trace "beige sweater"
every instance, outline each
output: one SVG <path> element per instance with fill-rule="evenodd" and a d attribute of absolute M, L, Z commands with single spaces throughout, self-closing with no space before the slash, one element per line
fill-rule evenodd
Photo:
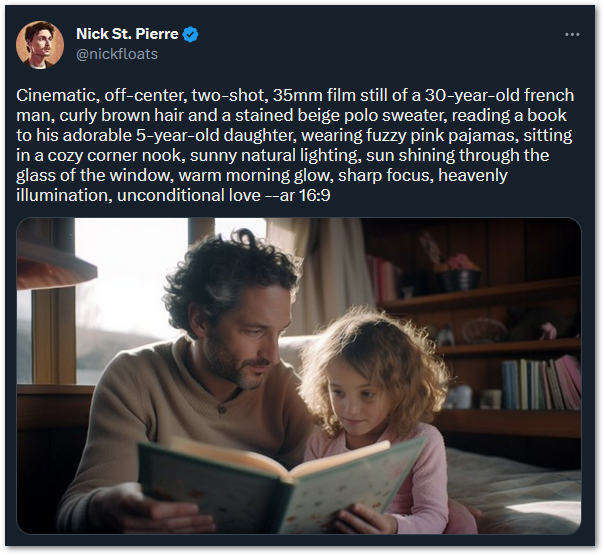
<path fill-rule="evenodd" d="M 311 425 L 310 417 L 296 390 L 297 382 L 291 369 L 282 363 L 269 371 L 262 386 L 258 390 L 242 391 L 234 400 L 221 404 L 204 389 L 190 374 L 183 363 L 183 354 L 189 338 L 182 337 L 174 341 L 158 343 L 118 354 L 105 370 L 95 390 L 92 405 L 87 443 L 75 478 L 60 502 L 57 513 L 57 532 L 62 533 L 79 533 L 92 532 L 87 521 L 87 509 L 91 496 L 100 488 L 138 480 L 137 443 L 145 440 L 167 445 L 174 436 L 182 436 L 214 444 L 250 450 L 271 456 L 290 468 L 302 461 L 305 444 Z"/>

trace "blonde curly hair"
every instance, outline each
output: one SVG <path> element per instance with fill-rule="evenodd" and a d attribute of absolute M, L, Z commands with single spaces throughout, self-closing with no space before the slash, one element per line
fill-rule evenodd
<path fill-rule="evenodd" d="M 383 312 L 365 307 L 353 307 L 343 316 L 318 333 L 314 341 L 302 351 L 301 380 L 299 391 L 309 410 L 320 422 L 324 430 L 331 436 L 336 435 L 342 428 L 332 408 L 327 373 L 328 366 L 338 356 L 371 383 L 387 392 L 394 401 L 388 420 L 402 436 L 407 433 L 420 422 L 431 422 L 442 407 L 451 378 L 442 358 L 436 355 L 434 343 L 429 340 L 427 332 L 411 323 L 394 319 Z"/>

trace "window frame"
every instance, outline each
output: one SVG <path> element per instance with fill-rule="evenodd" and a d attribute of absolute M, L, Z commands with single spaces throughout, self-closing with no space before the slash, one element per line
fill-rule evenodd
<path fill-rule="evenodd" d="M 61 288 L 38 290 L 32 290 L 32 385 L 77 385 L 76 321 L 75 286 Z M 44 238 L 56 247 L 75 253 L 75 218 L 47 218 L 41 220 Z M 214 218 L 188 218 L 188 243 L 191 244 L 209 234 L 214 233 Z"/>

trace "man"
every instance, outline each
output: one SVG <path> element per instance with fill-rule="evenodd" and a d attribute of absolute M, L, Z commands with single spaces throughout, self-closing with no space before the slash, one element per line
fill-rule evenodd
<path fill-rule="evenodd" d="M 183 436 L 213 444 L 255 451 L 272 456 L 290 468 L 300 462 L 311 423 L 306 409 L 297 393 L 297 382 L 292 371 L 280 361 L 278 339 L 290 323 L 292 300 L 300 273 L 300 262 L 257 239 L 247 230 L 240 230 L 229 242 L 214 236 L 190 249 L 174 274 L 169 276 L 164 299 L 173 326 L 187 332 L 175 341 L 162 342 L 118 354 L 106 369 L 96 388 L 92 405 L 87 443 L 75 478 L 60 503 L 57 515 L 58 532 L 210 533 L 216 531 L 212 515 L 200 514 L 196 504 L 159 501 L 143 496 L 138 483 L 137 443 L 143 440 L 166 444 L 175 436 Z"/>
<path fill-rule="evenodd" d="M 50 23 L 44 22 L 40 22 L 26 28 L 25 33 L 25 40 L 30 57 L 23 62 L 27 65 L 35 69 L 45 69 L 54 66 L 45 59 L 51 54 L 53 37 L 55 29 Z"/>

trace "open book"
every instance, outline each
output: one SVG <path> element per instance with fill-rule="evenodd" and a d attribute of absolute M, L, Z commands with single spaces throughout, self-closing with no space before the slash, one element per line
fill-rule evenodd
<path fill-rule="evenodd" d="M 335 512 L 359 501 L 383 513 L 398 490 L 423 448 L 426 439 L 421 437 L 393 445 L 386 441 L 334 456 L 302 463 L 290 471 L 268 457 L 251 452 L 218 447 L 177 437 L 169 448 L 152 443 L 139 443 L 139 479 L 145 494 L 163 500 L 188 501 L 197 503 L 202 513 L 213 515 L 219 533 L 327 533 Z"/>

